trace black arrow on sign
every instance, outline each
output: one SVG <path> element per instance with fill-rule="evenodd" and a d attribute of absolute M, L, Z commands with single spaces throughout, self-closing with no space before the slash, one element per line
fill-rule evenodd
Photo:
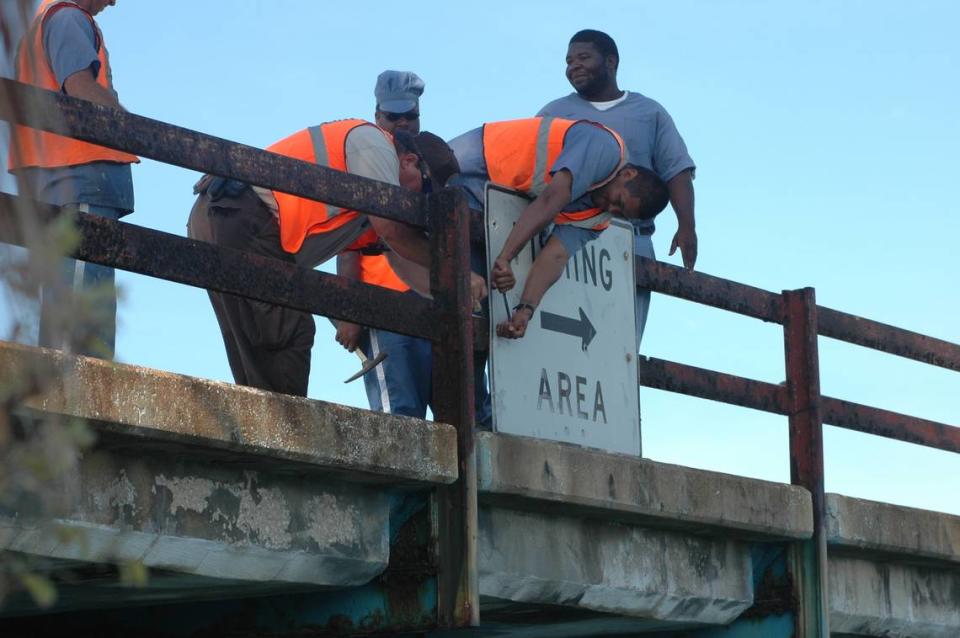
<path fill-rule="evenodd" d="M 582 349 L 586 350 L 588 346 L 597 333 L 595 328 L 586 315 L 582 307 L 578 307 L 579 313 L 579 319 L 572 318 L 547 312 L 541 312 L 541 328 L 543 329 L 565 334 L 572 336 L 581 338 L 582 342 Z"/>

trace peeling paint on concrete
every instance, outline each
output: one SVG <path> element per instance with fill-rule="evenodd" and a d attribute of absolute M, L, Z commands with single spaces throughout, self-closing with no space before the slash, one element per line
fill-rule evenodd
<path fill-rule="evenodd" d="M 128 478 L 125 470 L 121 469 L 118 475 L 102 489 L 94 492 L 91 497 L 97 510 L 104 511 L 116 507 L 122 515 L 124 507 L 131 507 L 131 514 L 135 517 L 137 510 L 136 504 L 137 498 L 137 493 L 133 484 Z"/>
<path fill-rule="evenodd" d="M 171 497 L 169 513 L 175 516 L 181 511 L 208 514 L 211 521 L 220 522 L 226 531 L 235 530 L 243 534 L 240 542 L 253 545 L 260 544 L 271 549 L 290 549 L 293 539 L 289 531 L 291 520 L 291 510 L 281 489 L 258 487 L 260 480 L 257 472 L 249 471 L 244 473 L 243 481 L 217 481 L 194 476 L 170 477 L 160 474 L 155 478 L 155 485 L 169 490 Z M 218 506 L 213 512 L 209 511 L 214 493 L 220 491 L 237 498 L 238 512 L 235 517 L 225 512 Z"/>
<path fill-rule="evenodd" d="M 306 534 L 320 546 L 337 543 L 342 544 L 354 544 L 361 535 L 358 522 L 358 514 L 355 507 L 351 504 L 343 505 L 339 503 L 337 497 L 329 494 L 325 494 L 321 496 L 314 496 L 307 502 L 304 508 L 304 514 L 308 524 Z"/>
<path fill-rule="evenodd" d="M 180 509 L 202 513 L 207 509 L 208 501 L 216 486 L 214 482 L 208 479 L 193 477 L 178 477 L 168 478 L 162 474 L 155 477 L 155 486 L 167 488 L 173 496 L 169 508 L 171 514 L 176 515 Z"/>
<path fill-rule="evenodd" d="M 247 534 L 251 541 L 257 540 L 261 544 L 270 549 L 289 549 L 293 539 L 289 532 L 291 513 L 283 494 L 279 489 L 262 488 L 257 490 L 255 495 L 252 490 L 246 490 L 241 494 L 240 507 L 236 524 L 237 528 Z"/>

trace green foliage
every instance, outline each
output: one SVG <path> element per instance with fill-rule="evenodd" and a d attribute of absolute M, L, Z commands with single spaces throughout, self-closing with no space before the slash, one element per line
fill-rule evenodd
<path fill-rule="evenodd" d="M 149 579 L 148 569 L 140 560 L 123 562 L 119 565 L 121 582 L 129 586 L 140 588 L 146 587 Z"/>
<path fill-rule="evenodd" d="M 95 432 L 82 420 L 38 412 L 44 393 L 57 390 L 66 371 L 47 364 L 35 363 L 0 378 L 0 519 L 14 516 L 63 545 L 75 546 L 83 556 L 90 544 L 82 531 L 53 522 L 75 510 L 76 480 L 81 454 L 95 443 Z M 49 316 L 53 333 L 68 352 L 108 352 L 97 342 L 98 328 L 106 318 L 107 296 L 115 294 L 111 287 L 76 294 L 66 289 L 60 275 L 63 257 L 74 252 L 82 239 L 70 214 L 44 221 L 41 210 L 29 203 L 35 199 L 22 183 L 14 212 L 18 231 L 25 252 L 4 250 L 0 257 L 0 276 L 15 316 L 9 341 L 21 341 L 35 330 L 38 318 L 34 311 L 43 290 L 56 293 L 52 297 L 62 300 Z M 43 566 L 21 553 L 5 552 L 0 546 L 0 608 L 8 595 L 26 591 L 38 607 L 47 608 L 56 604 L 58 594 L 55 581 L 43 573 Z M 19 36 L 32 19 L 35 0 L 8 0 L 17 4 L 0 19 L 0 55 L 12 60 Z M 148 570 L 139 560 L 118 565 L 120 577 L 126 585 L 141 587 L 147 584 Z M 0 106 L 15 112 L 16 105 L 3 103 L 8 97 L 0 93 Z"/>
<path fill-rule="evenodd" d="M 38 607 L 45 608 L 51 607 L 57 600 L 57 591 L 52 581 L 43 576 L 33 573 L 26 572 L 19 574 L 20 582 L 24 588 L 30 595 Z"/>

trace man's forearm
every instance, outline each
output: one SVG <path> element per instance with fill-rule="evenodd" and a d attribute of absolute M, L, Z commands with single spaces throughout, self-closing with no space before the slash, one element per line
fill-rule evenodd
<path fill-rule="evenodd" d="M 549 224 L 555 217 L 570 201 L 572 181 L 569 171 L 562 170 L 555 174 L 552 181 L 541 194 L 529 205 L 524 209 L 501 249 L 500 256 L 508 261 L 513 259 L 526 243 Z"/>
<path fill-rule="evenodd" d="M 425 235 L 419 230 L 400 222 L 370 216 L 370 222 L 376 232 L 392 250 L 402 257 L 411 261 L 429 270 L 431 263 L 431 259 L 429 242 Z"/>
<path fill-rule="evenodd" d="M 68 76 L 64 83 L 64 90 L 70 96 L 111 107 L 124 110 L 114 94 L 97 83 L 93 74 L 88 68 Z"/>
<path fill-rule="evenodd" d="M 527 242 L 536 235 L 552 221 L 556 214 L 550 210 L 540 200 L 536 200 L 525 209 L 509 234 L 501 251 L 500 255 L 509 261 L 515 257 Z"/>
<path fill-rule="evenodd" d="M 429 269 L 411 261 L 403 258 L 394 251 L 387 251 L 386 255 L 388 262 L 396 275 L 415 291 L 422 296 L 429 298 L 431 297 L 430 286 L 431 285 Z"/>
<path fill-rule="evenodd" d="M 537 256 L 528 274 L 521 297 L 521 303 L 527 303 L 535 307 L 541 302 L 547 290 L 557 281 L 564 270 L 569 259 L 569 256 L 562 242 L 552 236 L 542 250 Z"/>
<path fill-rule="evenodd" d="M 670 201 L 678 220 L 678 227 L 695 230 L 695 200 L 692 176 L 692 171 L 688 169 L 671 178 L 667 184 Z"/>
<path fill-rule="evenodd" d="M 338 275 L 356 281 L 360 281 L 360 255 L 359 251 L 348 250 L 337 255 L 336 270 Z"/>

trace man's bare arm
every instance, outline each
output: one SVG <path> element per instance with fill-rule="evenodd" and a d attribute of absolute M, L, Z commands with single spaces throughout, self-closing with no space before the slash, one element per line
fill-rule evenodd
<path fill-rule="evenodd" d="M 692 179 L 692 170 L 688 169 L 673 177 L 667 184 L 670 201 L 678 219 L 678 227 L 671 244 L 669 255 L 674 255 L 678 247 L 681 251 L 682 259 L 685 267 L 691 270 L 695 267 L 698 250 L 698 241 L 695 228 L 695 221 L 694 206 L 695 200 Z"/>
<path fill-rule="evenodd" d="M 499 336 L 507 338 L 520 338 L 524 336 L 528 322 L 532 317 L 534 310 L 539 304 L 548 289 L 557 281 L 564 270 L 569 259 L 569 254 L 561 241 L 556 237 L 551 237 L 536 258 L 528 274 L 520 301 L 521 307 L 513 313 L 510 319 L 499 324 L 496 331 Z"/>
<path fill-rule="evenodd" d="M 504 244 L 499 255 L 495 260 L 491 272 L 494 285 L 498 290 L 505 291 L 510 290 L 516 283 L 509 263 L 529 240 L 546 227 L 563 208 L 571 201 L 572 176 L 567 170 L 561 170 L 554 175 L 553 179 L 540 196 L 524 209 Z"/>
<path fill-rule="evenodd" d="M 122 110 L 124 109 L 112 92 L 98 84 L 91 69 L 88 68 L 69 75 L 64 82 L 64 91 L 70 96 Z"/>
<path fill-rule="evenodd" d="M 506 240 L 499 257 L 508 261 L 514 258 L 517 254 L 528 241 L 547 226 L 566 205 L 570 203 L 572 180 L 570 172 L 566 170 L 561 170 L 555 174 L 541 195 L 525 208 Z"/>
<path fill-rule="evenodd" d="M 363 328 L 356 324 L 345 321 L 335 321 L 336 329 L 335 340 L 351 353 L 357 348 Z M 345 278 L 356 281 L 360 281 L 360 253 L 356 251 L 345 251 L 337 255 L 337 274 Z"/>
<path fill-rule="evenodd" d="M 384 254 L 386 254 L 388 262 L 396 275 L 415 291 L 422 296 L 427 298 L 431 298 L 430 287 L 430 276 L 429 269 L 402 257 L 394 251 L 389 251 Z"/>
<path fill-rule="evenodd" d="M 411 261 L 429 270 L 431 261 L 429 241 L 426 236 L 419 230 L 404 223 L 373 216 L 369 216 L 370 222 L 376 232 L 388 246 L 402 257 Z"/>
<path fill-rule="evenodd" d="M 376 232 L 392 250 L 388 255 L 388 259 L 398 276 L 415 290 L 425 296 L 430 297 L 430 251 L 428 239 L 417 230 L 402 223 L 370 216 L 370 220 Z M 469 281 L 472 299 L 475 305 L 487 296 L 486 283 L 484 279 L 471 271 Z M 399 270 L 394 264 L 399 264 Z"/>

